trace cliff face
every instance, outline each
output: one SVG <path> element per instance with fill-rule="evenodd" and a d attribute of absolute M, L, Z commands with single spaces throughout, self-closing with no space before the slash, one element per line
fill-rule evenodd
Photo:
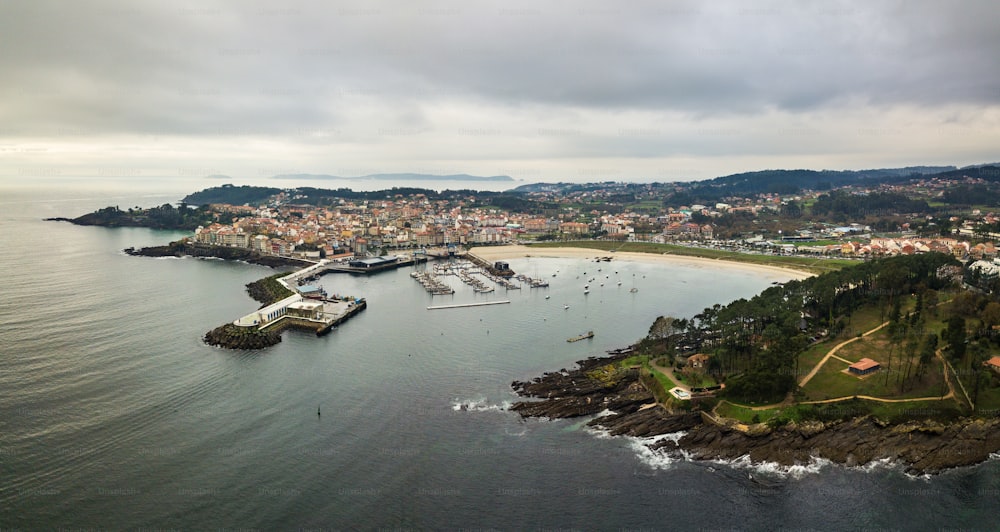
<path fill-rule="evenodd" d="M 653 444 L 653 448 L 668 452 L 682 449 L 693 459 L 733 459 L 748 456 L 755 462 L 773 462 L 783 465 L 807 464 L 814 456 L 849 466 L 859 466 L 883 459 L 905 464 L 910 472 L 935 473 L 949 468 L 972 465 L 988 460 L 991 454 L 1000 452 L 1000 419 L 962 419 L 950 422 L 918 421 L 895 425 L 885 424 L 869 417 L 831 422 L 806 422 L 773 429 L 765 425 L 735 426 L 695 412 L 680 410 L 671 411 L 654 403 L 653 397 L 639 381 L 637 370 L 620 371 L 610 376 L 594 370 L 623 358 L 619 356 L 581 361 L 577 369 L 546 374 L 529 382 L 515 382 L 511 385 L 520 396 L 541 399 L 515 403 L 511 409 L 524 417 L 564 418 L 598 414 L 610 410 L 614 414 L 597 416 L 589 425 L 606 429 L 613 435 L 647 437 L 685 431 L 684 435 L 676 441 L 666 439 Z"/>

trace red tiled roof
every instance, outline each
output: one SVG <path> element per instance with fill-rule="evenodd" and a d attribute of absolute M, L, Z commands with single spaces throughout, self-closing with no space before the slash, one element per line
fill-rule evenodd
<path fill-rule="evenodd" d="M 850 368 L 857 369 L 855 370 L 864 371 L 881 365 L 877 362 L 868 358 L 862 358 L 861 360 L 855 363 L 850 365 Z"/>
<path fill-rule="evenodd" d="M 992 357 L 984 363 L 988 365 L 994 366 L 1000 368 L 1000 356 L 994 356 Z"/>

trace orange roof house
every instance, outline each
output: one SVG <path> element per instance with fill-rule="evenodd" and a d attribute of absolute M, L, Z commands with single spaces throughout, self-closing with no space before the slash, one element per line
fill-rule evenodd
<path fill-rule="evenodd" d="M 866 375 L 874 372 L 880 369 L 880 363 L 868 358 L 862 358 L 861 360 L 849 366 L 848 371 L 856 375 Z"/>

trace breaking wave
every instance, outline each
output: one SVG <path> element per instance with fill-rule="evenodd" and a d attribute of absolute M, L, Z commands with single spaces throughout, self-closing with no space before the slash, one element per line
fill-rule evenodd
<path fill-rule="evenodd" d="M 627 437 L 629 448 L 633 450 L 640 461 L 652 469 L 657 470 L 663 470 L 670 469 L 676 462 L 690 460 L 688 453 L 683 449 L 677 448 L 669 450 L 659 449 L 654 449 L 650 446 L 669 440 L 676 443 L 687 433 L 683 431 L 664 435 L 643 438 L 637 437 Z"/>
<path fill-rule="evenodd" d="M 479 412 L 488 411 L 507 411 L 513 404 L 509 401 L 504 401 L 498 404 L 491 404 L 485 397 L 468 400 L 461 400 L 457 399 L 453 401 L 451 407 L 453 411 L 475 411 Z"/>

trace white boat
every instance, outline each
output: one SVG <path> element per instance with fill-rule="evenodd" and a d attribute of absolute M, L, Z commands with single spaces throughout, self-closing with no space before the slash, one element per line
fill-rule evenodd
<path fill-rule="evenodd" d="M 569 309 L 569 305 L 568 304 L 564 304 L 563 308 L 565 309 Z"/>

